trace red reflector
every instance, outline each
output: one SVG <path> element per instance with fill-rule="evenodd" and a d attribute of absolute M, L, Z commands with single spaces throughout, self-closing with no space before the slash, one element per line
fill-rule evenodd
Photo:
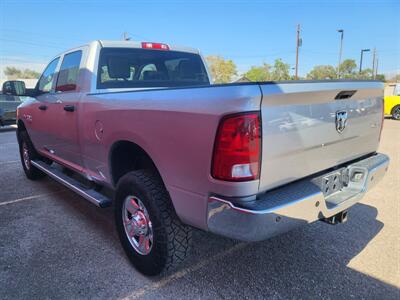
<path fill-rule="evenodd" d="M 149 49 L 154 49 L 165 50 L 169 50 L 169 46 L 166 44 L 158 43 L 146 42 L 142 42 L 142 48 Z"/>
<path fill-rule="evenodd" d="M 258 179 L 260 171 L 261 145 L 261 129 L 260 114 L 256 112 L 227 116 L 221 120 L 216 137 L 214 148 L 212 168 L 212 175 L 214 178 L 228 181 L 246 181 Z"/>

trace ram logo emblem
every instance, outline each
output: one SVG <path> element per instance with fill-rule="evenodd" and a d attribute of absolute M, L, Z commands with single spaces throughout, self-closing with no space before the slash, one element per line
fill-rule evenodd
<path fill-rule="evenodd" d="M 348 115 L 347 111 L 337 111 L 336 114 L 336 129 L 338 133 L 342 133 L 345 129 L 347 124 Z"/>

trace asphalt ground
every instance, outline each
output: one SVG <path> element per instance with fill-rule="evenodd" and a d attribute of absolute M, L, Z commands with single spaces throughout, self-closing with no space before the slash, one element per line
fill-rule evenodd
<path fill-rule="evenodd" d="M 391 157 L 391 165 L 385 178 L 358 204 L 351 209 L 347 223 L 334 226 L 317 222 L 263 242 L 249 244 L 237 242 L 197 230 L 194 232 L 192 253 L 188 260 L 176 271 L 160 277 L 148 278 L 135 271 L 124 254 L 117 237 L 114 225 L 112 208 L 101 210 L 47 177 L 34 183 L 25 177 L 20 164 L 15 132 L 0 132 L 0 299 L 41 298 L 73 299 L 86 298 L 174 299 L 265 298 L 332 298 L 400 299 L 400 188 L 400 122 L 386 119 L 380 149 Z"/>

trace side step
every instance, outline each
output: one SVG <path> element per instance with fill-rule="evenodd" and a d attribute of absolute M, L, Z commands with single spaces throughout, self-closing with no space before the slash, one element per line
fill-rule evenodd
<path fill-rule="evenodd" d="M 68 176 L 61 171 L 56 168 L 49 165 L 41 161 L 31 161 L 31 164 L 45 173 L 49 176 L 77 193 L 92 203 L 102 208 L 107 207 L 111 205 L 111 201 L 109 198 L 93 189 L 89 189 L 85 187 L 77 180 Z"/>

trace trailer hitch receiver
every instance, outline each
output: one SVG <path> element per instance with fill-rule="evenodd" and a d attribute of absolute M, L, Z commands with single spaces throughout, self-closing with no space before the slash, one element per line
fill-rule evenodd
<path fill-rule="evenodd" d="M 329 224 L 334 225 L 341 223 L 343 223 L 347 221 L 348 212 L 349 211 L 345 210 L 341 212 L 340 212 L 335 215 L 328 218 L 324 218 L 320 220 L 324 222 L 325 222 Z"/>

